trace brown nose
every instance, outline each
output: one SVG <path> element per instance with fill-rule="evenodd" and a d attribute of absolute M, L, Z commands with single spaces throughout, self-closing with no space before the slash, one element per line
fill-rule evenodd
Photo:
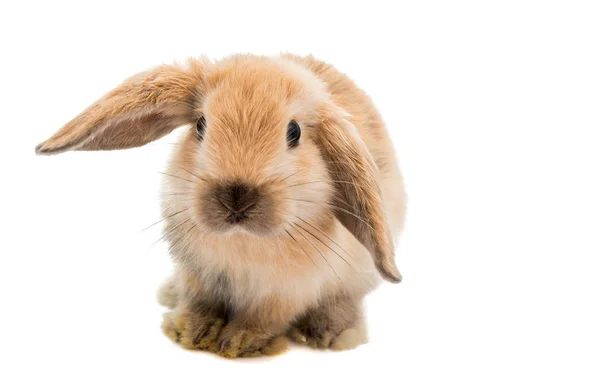
<path fill-rule="evenodd" d="M 234 183 L 219 187 L 216 191 L 216 195 L 217 199 L 225 210 L 228 212 L 227 220 L 232 224 L 241 222 L 247 219 L 250 213 L 257 202 L 259 197 L 259 193 L 256 189 L 251 187 L 246 184 L 239 182 Z"/>

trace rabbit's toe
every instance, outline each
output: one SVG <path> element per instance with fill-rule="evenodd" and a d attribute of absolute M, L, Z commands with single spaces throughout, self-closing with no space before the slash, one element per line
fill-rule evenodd
<path fill-rule="evenodd" d="M 218 355 L 229 358 L 246 357 L 253 357 L 265 355 L 275 355 L 284 351 L 287 347 L 287 339 L 283 336 L 275 336 L 256 330 L 236 327 L 235 325 L 231 325 L 224 328 L 217 342 Z"/>
<path fill-rule="evenodd" d="M 224 320 L 219 318 L 204 316 L 187 312 L 182 313 L 170 312 L 164 315 L 162 329 L 166 336 L 175 342 L 179 343 L 186 349 L 205 350 L 217 352 L 216 341 L 224 325 Z"/>
<path fill-rule="evenodd" d="M 307 345 L 314 348 L 320 348 L 324 349 L 329 347 L 333 340 L 338 334 L 330 330 L 325 329 L 321 330 L 317 330 L 317 328 L 307 327 L 294 327 L 289 331 L 288 336 L 293 340 L 299 343 Z"/>
<path fill-rule="evenodd" d="M 362 323 L 357 323 L 356 325 L 345 329 L 340 332 L 331 328 L 324 328 L 305 326 L 292 328 L 288 333 L 289 337 L 296 342 L 307 345 L 311 347 L 320 349 L 345 350 L 353 349 L 360 345 L 364 344 L 368 341 L 366 329 Z"/>

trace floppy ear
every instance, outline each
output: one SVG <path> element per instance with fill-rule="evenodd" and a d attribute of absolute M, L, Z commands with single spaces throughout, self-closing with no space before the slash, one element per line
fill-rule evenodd
<path fill-rule="evenodd" d="M 195 100 L 203 91 L 203 75 L 208 64 L 207 59 L 190 59 L 186 67 L 175 65 L 163 65 L 152 70 L 135 75 L 126 80 L 65 125 L 50 138 L 36 147 L 36 153 L 46 155 L 55 154 L 70 150 L 109 150 L 130 148 L 144 145 L 167 134 L 177 127 L 194 121 L 193 105 Z"/>
<path fill-rule="evenodd" d="M 385 214 L 381 192 L 378 182 L 378 170 L 373 158 L 357 131 L 356 127 L 346 120 L 342 114 L 343 110 L 329 111 L 319 130 L 318 139 L 336 189 L 337 193 L 333 202 L 336 216 L 341 222 L 370 252 L 376 266 L 382 277 L 391 282 L 396 283 L 401 282 L 401 275 L 394 262 L 394 245 Z"/>

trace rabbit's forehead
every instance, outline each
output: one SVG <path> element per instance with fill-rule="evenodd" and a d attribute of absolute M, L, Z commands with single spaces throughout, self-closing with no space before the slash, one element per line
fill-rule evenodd
<path fill-rule="evenodd" d="M 218 64 L 210 74 L 207 82 L 208 87 L 203 104 L 203 111 L 208 119 L 227 121 L 231 123 L 241 122 L 274 125 L 287 124 L 291 118 L 307 118 L 314 117 L 321 105 L 328 101 L 328 94 L 323 83 L 311 72 L 290 61 L 278 59 L 247 57 L 238 58 Z"/>
<path fill-rule="evenodd" d="M 248 123 L 252 122 L 263 123 L 267 120 L 273 121 L 275 119 L 284 117 L 284 115 L 290 112 L 290 104 L 292 103 L 289 98 L 284 98 L 277 88 L 270 88 L 263 84 L 259 86 L 251 88 L 245 88 L 238 85 L 229 84 L 220 86 L 207 94 L 204 104 L 204 113 L 207 118 L 215 121 L 240 122 Z"/>
<path fill-rule="evenodd" d="M 232 122 L 236 119 L 241 119 L 248 121 L 264 122 L 263 119 L 283 118 L 286 114 L 290 114 L 293 110 L 292 106 L 302 102 L 302 92 L 292 87 L 275 81 L 271 78 L 265 81 L 257 82 L 252 76 L 238 78 L 241 81 L 229 81 L 222 83 L 207 93 L 204 105 L 204 112 L 208 118 L 228 120 Z"/>

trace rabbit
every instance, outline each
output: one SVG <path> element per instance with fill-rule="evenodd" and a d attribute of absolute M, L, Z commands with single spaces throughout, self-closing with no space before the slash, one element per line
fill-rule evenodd
<path fill-rule="evenodd" d="M 362 299 L 384 280 L 397 284 L 402 278 L 395 263 L 394 244 L 402 229 L 406 210 L 406 195 L 394 148 L 382 119 L 369 97 L 336 68 L 311 56 L 281 54 L 276 56 L 234 55 L 215 61 L 201 57 L 135 74 L 94 103 L 36 148 L 36 154 L 47 155 L 80 150 L 114 150 L 138 147 L 163 137 L 178 127 L 186 126 L 172 153 L 164 175 L 161 209 L 165 224 L 164 233 L 174 265 L 174 274 L 159 290 L 159 302 L 170 309 L 164 314 L 162 329 L 166 336 L 185 348 L 203 350 L 230 358 L 279 354 L 287 349 L 289 339 L 318 349 L 351 349 L 368 342 Z"/>

